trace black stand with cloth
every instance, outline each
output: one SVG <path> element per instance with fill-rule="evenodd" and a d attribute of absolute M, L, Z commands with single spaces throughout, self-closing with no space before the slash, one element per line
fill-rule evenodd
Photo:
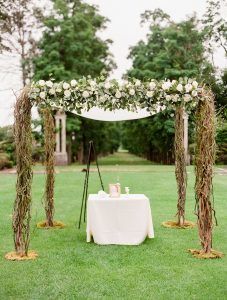
<path fill-rule="evenodd" d="M 91 156 L 92 152 L 93 152 L 96 165 L 98 172 L 101 185 L 103 192 L 104 190 L 104 188 L 99 167 L 96 153 L 95 148 L 93 141 L 90 141 L 89 144 L 89 149 L 87 162 L 87 166 L 84 184 L 83 194 L 82 198 L 80 214 L 79 220 L 79 224 L 78 229 L 80 229 L 82 216 L 84 211 L 84 223 L 86 220 L 87 200 L 88 187 L 90 170 L 91 158 Z"/>

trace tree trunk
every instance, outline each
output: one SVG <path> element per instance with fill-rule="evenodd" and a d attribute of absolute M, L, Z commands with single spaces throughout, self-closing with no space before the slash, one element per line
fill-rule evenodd
<path fill-rule="evenodd" d="M 83 164 L 84 158 L 84 150 L 83 143 L 82 141 L 79 147 L 78 154 L 77 152 L 78 160 L 79 164 Z"/>
<path fill-rule="evenodd" d="M 44 120 L 44 128 L 45 150 L 45 155 L 46 177 L 45 198 L 46 225 L 51 227 L 55 224 L 53 224 L 54 208 L 54 184 L 55 180 L 54 173 L 54 160 L 55 138 L 55 129 L 54 120 L 52 116 L 51 112 L 48 108 L 43 110 Z"/>
<path fill-rule="evenodd" d="M 178 221 L 178 225 L 182 226 L 184 225 L 185 217 L 185 210 L 186 192 L 187 182 L 186 163 L 185 159 L 184 138 L 184 119 L 183 121 L 184 108 L 180 106 L 176 108 L 175 121 L 175 172 L 177 184 L 178 194 L 177 213 Z"/>
<path fill-rule="evenodd" d="M 198 229 L 203 253 L 210 253 L 212 246 L 212 238 L 213 216 L 214 209 L 211 202 L 212 187 L 213 167 L 215 160 L 215 153 L 216 149 L 215 142 L 215 116 L 214 97 L 211 91 L 203 89 L 202 94 L 203 99 L 199 100 L 196 115 L 196 142 L 195 165 L 196 181 L 195 185 L 196 205 L 196 212 L 198 219 Z"/>
<path fill-rule="evenodd" d="M 12 224 L 13 228 L 15 250 L 19 255 L 23 256 L 27 255 L 28 251 L 30 234 L 30 222 L 31 216 L 30 212 L 31 200 L 32 168 L 32 145 L 31 122 L 31 104 L 28 95 L 28 88 L 24 88 L 21 94 L 16 103 L 14 115 L 15 119 L 14 128 L 16 150 L 17 170 L 16 197 L 14 205 L 13 220 Z"/>

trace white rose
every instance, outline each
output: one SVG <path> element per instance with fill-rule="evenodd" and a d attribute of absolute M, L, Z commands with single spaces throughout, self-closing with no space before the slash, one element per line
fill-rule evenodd
<path fill-rule="evenodd" d="M 192 96 L 195 97 L 198 95 L 197 91 L 193 90 L 192 92 Z"/>
<path fill-rule="evenodd" d="M 183 98 L 185 102 L 189 102 L 191 100 L 191 96 L 189 94 L 185 94 Z"/>
<path fill-rule="evenodd" d="M 90 95 L 88 91 L 84 91 L 82 95 L 84 98 L 88 98 Z"/>
<path fill-rule="evenodd" d="M 186 84 L 185 87 L 186 93 L 189 93 L 192 89 L 192 85 L 190 84 Z"/>
<path fill-rule="evenodd" d="M 135 85 L 137 87 L 141 85 L 141 81 L 140 80 L 136 80 Z"/>
<path fill-rule="evenodd" d="M 75 87 L 77 85 L 77 81 L 75 80 L 71 80 L 70 84 L 71 84 L 72 87 Z"/>
<path fill-rule="evenodd" d="M 104 86 L 106 90 L 107 89 L 110 89 L 111 88 L 111 84 L 108 82 L 106 82 Z"/>
<path fill-rule="evenodd" d="M 53 82 L 51 81 L 46 81 L 46 86 L 51 88 L 53 86 Z"/>
<path fill-rule="evenodd" d="M 152 90 L 154 90 L 156 86 L 156 83 L 154 82 L 150 82 L 149 84 L 149 88 Z"/>
<path fill-rule="evenodd" d="M 106 97 L 103 96 L 99 97 L 99 101 L 102 103 L 103 102 L 105 102 L 105 98 Z"/>
<path fill-rule="evenodd" d="M 117 91 L 115 95 L 115 97 L 119 99 L 120 97 L 121 99 L 121 92 L 119 91 Z"/>
<path fill-rule="evenodd" d="M 55 94 L 55 90 L 51 88 L 49 91 L 49 94 L 54 95 Z"/>
<path fill-rule="evenodd" d="M 198 87 L 198 82 L 194 81 L 193 80 L 192 85 L 195 89 L 196 88 Z"/>
<path fill-rule="evenodd" d="M 182 92 L 183 90 L 183 85 L 182 84 L 178 84 L 176 88 L 178 90 L 176 91 Z"/>
<path fill-rule="evenodd" d="M 63 89 L 65 89 L 65 90 L 70 88 L 70 85 L 68 83 L 64 82 L 63 85 Z"/>
<path fill-rule="evenodd" d="M 129 92 L 129 93 L 131 96 L 135 95 L 135 90 L 134 89 L 130 89 Z"/>
<path fill-rule="evenodd" d="M 70 97 L 71 93 L 69 90 L 65 90 L 64 93 L 65 97 L 68 98 Z"/>
<path fill-rule="evenodd" d="M 58 88 L 56 90 L 57 93 L 61 93 L 62 91 L 62 89 Z"/>
<path fill-rule="evenodd" d="M 45 81 L 43 80 L 39 80 L 39 82 L 38 82 L 40 86 L 45 86 Z"/>
<path fill-rule="evenodd" d="M 177 100 L 180 99 L 180 96 L 177 94 L 176 93 L 173 97 L 173 101 L 175 102 L 179 101 Z"/>
<path fill-rule="evenodd" d="M 46 93 L 44 92 L 40 92 L 39 96 L 40 96 L 41 99 L 45 99 L 46 95 Z"/>
<path fill-rule="evenodd" d="M 171 82 L 169 81 L 165 82 L 162 84 L 162 89 L 164 90 L 168 90 L 171 86 Z"/>
<path fill-rule="evenodd" d="M 147 91 L 146 96 L 150 98 L 153 96 L 153 92 L 151 91 Z"/>
<path fill-rule="evenodd" d="M 92 87 L 96 86 L 96 83 L 93 79 L 92 81 L 91 79 L 90 84 Z"/>
<path fill-rule="evenodd" d="M 40 89 L 39 88 L 35 88 L 34 91 L 34 92 L 39 93 L 40 91 Z"/>
<path fill-rule="evenodd" d="M 167 101 L 170 101 L 171 100 L 171 96 L 169 95 L 167 95 L 166 98 Z"/>

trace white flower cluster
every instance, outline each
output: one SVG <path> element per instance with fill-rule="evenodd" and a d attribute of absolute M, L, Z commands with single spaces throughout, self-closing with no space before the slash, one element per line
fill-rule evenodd
<path fill-rule="evenodd" d="M 163 80 L 159 81 L 155 80 L 151 80 L 146 82 L 142 82 L 137 79 L 132 79 L 128 81 L 119 82 L 115 80 L 107 80 L 103 77 L 93 79 L 90 77 L 85 77 L 78 80 L 72 80 L 69 82 L 62 82 L 56 83 L 50 80 L 47 81 L 41 80 L 32 83 L 30 94 L 30 98 L 36 105 L 45 105 L 61 107 L 67 110 L 78 110 L 85 109 L 89 110 L 91 107 L 96 106 L 111 110 L 121 108 L 126 108 L 130 110 L 135 110 L 139 107 L 151 110 L 158 107 L 158 105 L 168 108 L 168 106 L 172 108 L 177 105 L 191 106 L 195 106 L 200 96 L 200 88 L 196 80 L 185 78 L 181 78 L 178 80 Z"/>

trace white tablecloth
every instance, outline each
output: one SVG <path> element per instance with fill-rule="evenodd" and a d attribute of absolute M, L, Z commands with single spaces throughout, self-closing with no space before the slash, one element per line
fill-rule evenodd
<path fill-rule="evenodd" d="M 154 234 L 151 211 L 149 199 L 144 194 L 137 194 L 123 195 L 119 198 L 111 198 L 107 195 L 104 199 L 95 194 L 90 194 L 88 199 L 87 210 L 87 242 L 91 242 L 91 238 L 93 235 L 94 242 L 98 244 L 138 245 L 144 241 L 147 236 L 150 238 L 154 238 Z"/>

